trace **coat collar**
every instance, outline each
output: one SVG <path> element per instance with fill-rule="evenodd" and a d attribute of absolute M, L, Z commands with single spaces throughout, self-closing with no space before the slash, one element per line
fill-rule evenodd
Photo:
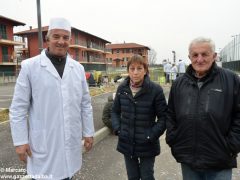
<path fill-rule="evenodd" d="M 45 49 L 41 52 L 40 57 L 40 62 L 41 66 L 45 67 L 47 71 L 55 77 L 55 78 L 60 79 L 61 79 L 61 78 L 58 73 L 56 69 L 49 58 L 46 56 Z M 67 55 L 66 62 L 62 78 L 63 80 L 66 75 L 67 77 L 67 73 L 68 75 L 70 71 L 74 66 L 73 62 L 69 59 L 71 59 L 69 55 Z"/>
<path fill-rule="evenodd" d="M 202 78 L 200 80 L 204 82 L 205 82 L 212 79 L 218 72 L 219 70 L 219 68 L 215 62 L 214 62 L 211 67 L 207 74 Z M 196 78 L 194 74 L 195 72 L 195 71 L 192 66 L 193 65 L 189 65 L 186 71 L 185 76 L 186 76 L 193 80 L 193 81 L 197 81 L 200 79 Z"/>
<path fill-rule="evenodd" d="M 150 79 L 148 75 L 146 75 L 145 74 L 143 83 L 142 85 L 142 89 L 134 96 L 136 97 L 143 93 L 148 92 L 146 91 L 150 90 Z M 123 81 L 122 85 L 125 90 L 126 91 L 130 91 L 128 92 L 132 91 L 130 89 L 130 78 L 129 76 Z"/>

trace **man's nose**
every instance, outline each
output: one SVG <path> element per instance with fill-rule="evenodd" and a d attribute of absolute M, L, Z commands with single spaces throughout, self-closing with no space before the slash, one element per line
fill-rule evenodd
<path fill-rule="evenodd" d="M 64 44 L 65 41 L 64 41 L 63 37 L 60 37 L 58 40 L 59 45 L 60 44 Z"/>
<path fill-rule="evenodd" d="M 197 57 L 197 61 L 200 62 L 202 62 L 203 61 L 203 57 L 200 53 Z"/>

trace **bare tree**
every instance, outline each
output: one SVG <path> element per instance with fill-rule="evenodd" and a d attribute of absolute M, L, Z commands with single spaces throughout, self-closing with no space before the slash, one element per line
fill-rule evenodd
<path fill-rule="evenodd" d="M 148 55 L 148 62 L 150 66 L 156 64 L 157 58 L 157 52 L 152 48 L 150 48 Z"/>

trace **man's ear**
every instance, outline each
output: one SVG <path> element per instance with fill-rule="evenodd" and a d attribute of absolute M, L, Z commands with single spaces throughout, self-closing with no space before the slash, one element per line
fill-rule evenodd
<path fill-rule="evenodd" d="M 217 53 L 214 53 L 213 57 L 215 61 L 217 58 Z"/>
<path fill-rule="evenodd" d="M 45 39 L 48 43 L 49 39 L 49 38 L 46 34 Z"/>

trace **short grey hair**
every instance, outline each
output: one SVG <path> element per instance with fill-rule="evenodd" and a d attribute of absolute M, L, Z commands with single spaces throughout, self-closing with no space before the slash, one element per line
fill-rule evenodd
<path fill-rule="evenodd" d="M 48 40 L 49 39 L 51 34 L 51 30 L 48 30 L 47 35 L 46 33 L 45 39 Z M 71 31 L 69 35 L 70 37 L 71 39 Z"/>
<path fill-rule="evenodd" d="M 212 52 L 215 52 L 215 44 L 213 40 L 209 38 L 202 37 L 198 37 L 198 38 L 193 39 L 189 45 L 188 52 L 189 50 L 189 54 L 190 53 L 191 48 L 193 44 L 202 43 L 208 43 L 210 45 Z"/>

